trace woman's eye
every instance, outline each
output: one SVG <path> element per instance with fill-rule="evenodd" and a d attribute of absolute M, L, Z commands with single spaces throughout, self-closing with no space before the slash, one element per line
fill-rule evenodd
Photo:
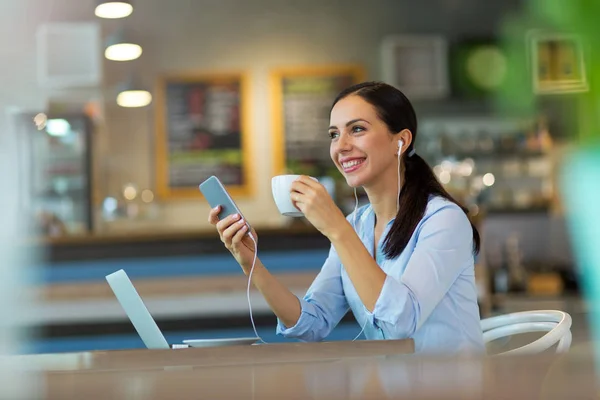
<path fill-rule="evenodd" d="M 353 126 L 352 128 L 352 132 L 355 133 L 361 132 L 365 130 L 364 129 L 362 126 Z"/>
<path fill-rule="evenodd" d="M 330 131 L 329 134 L 330 138 L 333 139 L 339 136 L 339 133 L 334 131 Z"/>

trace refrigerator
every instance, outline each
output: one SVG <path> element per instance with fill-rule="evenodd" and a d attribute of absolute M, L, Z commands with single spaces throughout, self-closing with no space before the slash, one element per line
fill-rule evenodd
<path fill-rule="evenodd" d="M 93 123 L 87 115 L 75 113 L 50 115 L 40 114 L 22 114 L 17 121 L 17 129 L 22 179 L 20 178 L 22 202 L 41 235 L 53 237 L 89 234 L 93 232 L 92 203 L 92 137 Z"/>

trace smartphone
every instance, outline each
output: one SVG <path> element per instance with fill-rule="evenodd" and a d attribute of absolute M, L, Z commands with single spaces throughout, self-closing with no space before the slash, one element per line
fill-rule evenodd
<path fill-rule="evenodd" d="M 219 179 L 215 176 L 211 176 L 199 185 L 199 189 L 208 202 L 212 209 L 221 205 L 221 209 L 218 215 L 219 219 L 221 220 L 233 214 L 239 214 L 244 221 L 245 219 L 243 215 Z M 250 232 L 251 228 L 247 220 L 246 222 L 249 228 L 248 232 Z"/>

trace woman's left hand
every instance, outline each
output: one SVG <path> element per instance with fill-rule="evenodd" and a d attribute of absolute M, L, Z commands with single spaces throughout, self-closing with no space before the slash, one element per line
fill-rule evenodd
<path fill-rule="evenodd" d="M 323 185 L 307 176 L 301 176 L 291 184 L 291 188 L 290 197 L 294 206 L 300 210 L 312 225 L 328 238 L 333 234 L 336 229 L 340 229 L 345 226 L 346 219 L 342 212 L 337 206 Z"/>

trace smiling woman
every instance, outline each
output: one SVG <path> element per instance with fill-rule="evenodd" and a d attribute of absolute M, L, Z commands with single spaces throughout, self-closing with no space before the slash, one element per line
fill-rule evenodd
<path fill-rule="evenodd" d="M 416 115 L 408 99 L 397 89 L 384 83 L 367 82 L 347 88 L 335 99 L 330 114 L 331 159 L 351 187 L 363 186 L 370 202 L 346 217 L 336 205 L 322 184 L 306 176 L 300 176 L 291 186 L 290 198 L 310 223 L 329 239 L 331 246 L 327 259 L 304 297 L 299 299 L 271 274 L 257 258 L 252 280 L 278 318 L 277 332 L 284 336 L 309 341 L 320 341 L 328 336 L 350 308 L 368 340 L 413 338 L 417 352 L 484 352 L 474 275 L 474 255 L 479 251 L 479 234 L 469 221 L 465 211 L 443 188 L 428 165 L 414 150 L 417 128 Z M 248 275 L 256 251 L 244 245 L 244 234 L 234 216 L 218 221 L 216 208 L 208 217 L 217 228 L 222 240 Z"/>
<path fill-rule="evenodd" d="M 437 180 L 432 170 L 420 156 L 414 153 L 414 144 L 417 134 L 417 118 L 411 103 L 402 92 L 387 84 L 374 82 L 368 82 L 348 88 L 338 95 L 331 110 L 331 124 L 329 131 L 332 141 L 330 151 L 332 159 L 351 187 L 364 186 L 371 203 L 379 203 L 377 216 L 386 221 L 395 220 L 391 233 L 399 239 L 397 249 L 392 249 L 392 239 L 387 239 L 386 254 L 393 257 L 400 254 L 423 216 L 431 196 L 441 197 L 453 203 L 459 205 Z M 475 251 L 479 251 L 479 236 L 476 228 L 472 226 Z M 405 187 L 398 187 L 398 172 L 406 183 Z M 399 143 L 401 143 L 400 154 L 408 154 L 407 158 L 396 157 Z M 344 128 L 338 130 L 336 124 Z M 392 156 L 386 157 L 386 152 Z"/>

